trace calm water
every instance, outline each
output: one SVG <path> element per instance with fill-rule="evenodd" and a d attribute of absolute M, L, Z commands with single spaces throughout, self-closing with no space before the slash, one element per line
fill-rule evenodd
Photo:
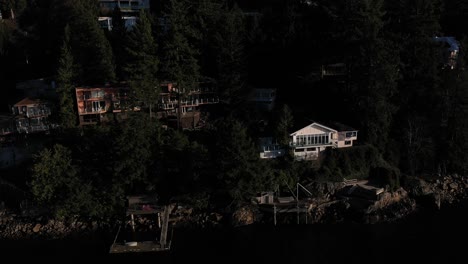
<path fill-rule="evenodd" d="M 359 225 L 355 224 L 320 225 L 293 225 L 277 227 L 264 225 L 254 225 L 236 229 L 184 230 L 175 230 L 171 253 L 148 255 L 133 255 L 129 257 L 121 255 L 111 256 L 107 255 L 109 239 L 104 237 L 88 241 L 50 241 L 46 242 L 34 241 L 0 242 L 0 252 L 3 257 L 15 255 L 15 260 L 23 257 L 27 259 L 33 256 L 41 257 L 63 257 L 67 259 L 78 257 L 94 258 L 103 257 L 118 260 L 129 259 L 140 260 L 147 259 L 155 263 L 221 263 L 398 263 L 410 261 L 416 263 L 468 263 L 468 214 L 467 216 L 468 202 L 451 208 L 446 208 L 440 211 L 429 211 L 421 212 L 398 224 Z"/>

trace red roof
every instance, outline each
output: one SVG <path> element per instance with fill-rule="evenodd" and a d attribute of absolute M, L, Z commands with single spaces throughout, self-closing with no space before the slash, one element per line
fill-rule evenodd
<path fill-rule="evenodd" d="M 44 103 L 39 99 L 32 99 L 28 97 L 25 98 L 14 105 L 15 106 L 21 106 L 34 105 Z"/>

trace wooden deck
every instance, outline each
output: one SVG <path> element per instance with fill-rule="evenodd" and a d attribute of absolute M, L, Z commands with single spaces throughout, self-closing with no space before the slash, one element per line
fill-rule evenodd
<path fill-rule="evenodd" d="M 114 243 L 111 248 L 109 253 L 134 253 L 155 252 L 166 251 L 170 249 L 169 247 L 163 247 L 158 243 L 160 242 L 152 241 L 140 241 L 136 242 L 131 242 L 137 244 L 125 243 L 127 244 L 121 243 Z"/>

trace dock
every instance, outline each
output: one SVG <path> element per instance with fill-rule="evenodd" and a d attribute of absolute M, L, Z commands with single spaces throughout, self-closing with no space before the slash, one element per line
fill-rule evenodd
<path fill-rule="evenodd" d="M 170 214 L 174 207 L 174 205 L 161 206 L 157 205 L 157 199 L 147 196 L 133 196 L 127 198 L 128 204 L 126 212 L 126 219 L 130 217 L 131 233 L 134 235 L 125 235 L 126 232 L 121 232 L 122 226 L 118 230 L 113 243 L 110 248 L 109 253 L 113 254 L 116 253 L 134 253 L 157 252 L 170 250 L 171 242 L 171 237 L 168 237 Z M 158 226 L 160 229 L 159 237 L 155 236 L 152 240 L 135 241 L 136 224 L 135 223 L 135 215 L 142 215 L 149 216 L 153 215 L 157 220 Z M 123 229 L 127 228 L 124 222 Z"/>

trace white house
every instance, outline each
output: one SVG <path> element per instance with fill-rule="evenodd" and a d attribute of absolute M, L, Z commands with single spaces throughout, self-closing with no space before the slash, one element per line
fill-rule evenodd
<path fill-rule="evenodd" d="M 317 159 L 320 153 L 329 147 L 338 148 L 351 147 L 354 140 L 357 140 L 357 130 L 337 123 L 335 123 L 333 128 L 315 122 L 295 132 L 290 134 L 291 139 L 290 146 L 293 150 L 294 156 L 296 160 L 313 160 Z"/>
<path fill-rule="evenodd" d="M 353 142 L 357 139 L 357 130 L 339 123 L 334 123 L 331 125 L 333 128 L 315 122 L 301 129 L 290 134 L 290 147 L 296 160 L 316 160 L 321 152 L 329 147 L 336 148 L 343 148 L 353 146 Z M 286 151 L 277 143 L 271 138 L 260 138 L 260 158 L 264 159 L 269 158 L 276 158 L 285 155 Z"/>

